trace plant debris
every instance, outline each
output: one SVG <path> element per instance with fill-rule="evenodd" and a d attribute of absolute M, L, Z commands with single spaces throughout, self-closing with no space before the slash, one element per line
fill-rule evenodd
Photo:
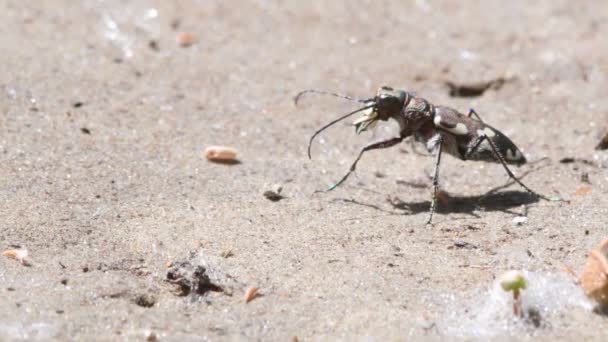
<path fill-rule="evenodd" d="M 219 255 L 223 258 L 229 258 L 235 255 L 234 254 L 232 251 L 233 250 L 226 250 L 221 252 L 220 253 Z"/>
<path fill-rule="evenodd" d="M 454 247 L 468 249 L 475 249 L 479 248 L 479 246 L 475 244 L 465 241 L 460 240 L 456 240 L 453 244 Z"/>
<path fill-rule="evenodd" d="M 205 267 L 201 265 L 192 265 L 189 261 L 185 261 L 176 264 L 167 271 L 166 280 L 171 284 L 176 285 L 174 293 L 179 296 L 186 296 L 191 294 L 203 295 L 210 291 L 217 292 L 223 292 L 222 287 L 212 282 Z"/>
<path fill-rule="evenodd" d="M 517 317 L 523 316 L 522 305 L 520 291 L 527 288 L 527 282 L 523 275 L 520 271 L 515 270 L 511 270 L 506 272 L 499 277 L 499 283 L 503 290 L 507 292 L 513 292 L 513 315 Z"/>
<path fill-rule="evenodd" d="M 584 185 L 586 186 L 581 186 L 575 190 L 575 195 L 580 196 L 584 196 L 591 192 L 592 191 L 592 187 L 590 186 L 588 186 Z"/>
<path fill-rule="evenodd" d="M 24 266 L 31 266 L 31 265 L 26 259 L 28 255 L 28 250 L 24 248 L 20 248 L 18 249 L 13 249 L 4 251 L 3 254 L 6 257 L 17 260 Z"/>
<path fill-rule="evenodd" d="M 238 160 L 236 159 L 237 153 L 236 149 L 230 147 L 222 146 L 210 146 L 205 149 L 204 154 L 207 159 L 214 162 L 223 163 L 238 163 Z"/>
<path fill-rule="evenodd" d="M 596 301 L 601 307 L 608 307 L 608 240 L 604 240 L 597 248 L 589 252 L 587 261 L 580 278 L 580 283 L 585 292 L 586 295 Z"/>
<path fill-rule="evenodd" d="M 586 165 L 595 166 L 597 167 L 597 165 L 593 162 L 589 160 L 583 158 L 565 157 L 559 160 L 559 162 L 563 164 L 577 163 L 581 163 Z"/>
<path fill-rule="evenodd" d="M 245 295 L 244 300 L 245 304 L 248 304 L 250 301 L 259 296 L 259 288 L 255 287 L 249 287 L 246 292 Z"/>
<path fill-rule="evenodd" d="M 178 43 L 181 47 L 188 47 L 196 43 L 196 38 L 193 33 L 184 32 L 180 32 L 179 34 L 178 32 L 176 39 Z"/>

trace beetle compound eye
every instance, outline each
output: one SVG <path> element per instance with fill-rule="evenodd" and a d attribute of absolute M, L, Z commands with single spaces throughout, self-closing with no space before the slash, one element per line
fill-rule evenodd
<path fill-rule="evenodd" d="M 398 97 L 400 102 L 402 103 L 405 102 L 407 95 L 408 94 L 404 91 L 397 91 L 396 94 L 397 92 L 397 97 Z"/>

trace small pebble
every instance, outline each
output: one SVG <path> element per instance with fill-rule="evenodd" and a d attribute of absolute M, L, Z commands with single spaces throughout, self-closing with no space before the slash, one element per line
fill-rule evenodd
<path fill-rule="evenodd" d="M 148 43 L 149 48 L 155 51 L 159 51 L 159 47 L 158 42 L 154 40 L 150 40 Z"/>
<path fill-rule="evenodd" d="M 148 330 L 144 333 L 145 340 L 149 342 L 154 342 L 159 341 L 159 339 L 156 333 L 152 331 Z"/>
<path fill-rule="evenodd" d="M 140 307 L 149 308 L 154 306 L 156 302 L 156 298 L 153 295 L 146 293 L 136 296 L 133 300 L 133 302 Z"/>
<path fill-rule="evenodd" d="M 528 218 L 524 216 L 516 216 L 518 217 L 514 217 L 512 221 L 514 225 L 522 225 L 528 222 Z"/>
<path fill-rule="evenodd" d="M 271 189 L 264 192 L 263 195 L 265 197 L 269 200 L 275 202 L 285 198 L 285 197 L 281 195 L 282 190 L 282 186 L 278 185 L 276 185 Z"/>

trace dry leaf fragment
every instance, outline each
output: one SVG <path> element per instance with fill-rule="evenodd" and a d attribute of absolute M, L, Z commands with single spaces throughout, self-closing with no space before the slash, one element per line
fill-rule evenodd
<path fill-rule="evenodd" d="M 259 295 L 259 292 L 258 294 L 259 289 L 256 287 L 252 287 L 248 288 L 245 294 L 244 301 L 246 305 L 248 303 Z"/>
<path fill-rule="evenodd" d="M 223 162 L 231 162 L 236 160 L 237 151 L 234 148 L 222 146 L 211 146 L 206 148 L 204 153 L 207 159 L 212 161 Z"/>
<path fill-rule="evenodd" d="M 219 255 L 224 258 L 229 258 L 233 256 L 234 256 L 234 254 L 232 250 L 225 250 L 221 252 L 220 253 Z"/>
<path fill-rule="evenodd" d="M 576 189 L 578 190 L 575 191 L 575 195 L 580 196 L 584 196 L 591 192 L 592 191 L 592 187 L 590 186 L 582 186 Z"/>
<path fill-rule="evenodd" d="M 192 45 L 196 42 L 196 37 L 191 33 L 186 32 L 182 32 L 177 35 L 176 39 L 178 43 L 181 47 L 188 47 Z"/>
<path fill-rule="evenodd" d="M 599 247 L 589 252 L 587 262 L 580 277 L 580 283 L 586 294 L 602 306 L 608 306 L 608 240 L 606 240 L 601 243 Z"/>
<path fill-rule="evenodd" d="M 24 249 L 13 249 L 4 251 L 3 254 L 4 256 L 20 261 L 24 266 L 28 266 L 29 264 L 26 259 L 28 255 L 28 253 L 27 249 L 22 248 Z"/>

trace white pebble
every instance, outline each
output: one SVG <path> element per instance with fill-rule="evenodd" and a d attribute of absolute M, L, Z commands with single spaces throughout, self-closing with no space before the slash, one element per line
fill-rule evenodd
<path fill-rule="evenodd" d="M 512 223 L 516 225 L 522 225 L 528 222 L 528 218 L 524 216 L 518 216 L 514 218 L 513 217 Z"/>

